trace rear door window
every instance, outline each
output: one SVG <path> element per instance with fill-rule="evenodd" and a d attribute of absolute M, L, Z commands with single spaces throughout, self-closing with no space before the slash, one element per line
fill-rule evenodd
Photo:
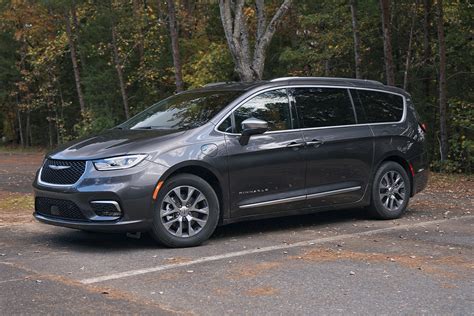
<path fill-rule="evenodd" d="M 373 123 L 396 122 L 401 121 L 403 114 L 403 100 L 402 96 L 394 94 L 376 91 L 366 90 L 356 90 L 365 115 L 360 117 L 359 123 Z"/>
<path fill-rule="evenodd" d="M 295 88 L 290 91 L 297 107 L 302 128 L 308 128 L 334 126 L 338 126 L 356 124 L 354 109 L 350 98 L 347 89 L 337 88 L 329 88 L 310 87 L 306 88 Z"/>

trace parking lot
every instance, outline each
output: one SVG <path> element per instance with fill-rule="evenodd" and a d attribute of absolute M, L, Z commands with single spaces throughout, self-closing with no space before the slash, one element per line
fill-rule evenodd
<path fill-rule="evenodd" d="M 402 219 L 391 221 L 370 220 L 362 210 L 356 209 L 234 224 L 218 228 L 210 241 L 197 248 L 169 249 L 158 246 L 146 235 L 137 240 L 123 235 L 90 233 L 43 225 L 32 220 L 33 202 L 30 183 L 42 158 L 40 153 L 4 153 L 0 154 L 0 314 L 62 313 L 225 314 L 474 314 L 474 178 L 466 176 L 434 175 L 427 190 L 412 200 L 408 211 Z"/>

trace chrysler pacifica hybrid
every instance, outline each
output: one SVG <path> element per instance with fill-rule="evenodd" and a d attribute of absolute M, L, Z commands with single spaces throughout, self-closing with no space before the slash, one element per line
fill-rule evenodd
<path fill-rule="evenodd" d="M 249 83 L 219 83 L 177 94 L 159 102 L 114 128 L 101 133 L 66 144 L 47 154 L 33 184 L 35 193 L 35 218 L 44 223 L 91 231 L 150 232 L 156 240 L 167 246 L 181 247 L 198 245 L 210 237 L 217 225 L 245 220 L 356 207 L 366 208 L 373 216 L 382 219 L 399 218 L 406 209 L 410 198 L 426 186 L 428 176 L 424 126 L 420 122 L 410 95 L 403 90 L 374 81 L 337 78 L 279 78 L 274 80 Z"/>

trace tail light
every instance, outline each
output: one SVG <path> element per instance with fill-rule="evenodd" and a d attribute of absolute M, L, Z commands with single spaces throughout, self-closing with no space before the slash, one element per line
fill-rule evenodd
<path fill-rule="evenodd" d="M 427 127 L 426 123 L 419 123 L 420 128 L 426 133 L 427 131 Z"/>

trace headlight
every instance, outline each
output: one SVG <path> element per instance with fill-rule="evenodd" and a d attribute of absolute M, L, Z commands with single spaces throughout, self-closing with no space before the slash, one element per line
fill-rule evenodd
<path fill-rule="evenodd" d="M 100 171 L 112 170 L 125 169 L 130 168 L 135 166 L 144 160 L 148 156 L 143 154 L 136 155 L 130 155 L 114 157 L 97 160 L 93 161 L 95 168 Z"/>

